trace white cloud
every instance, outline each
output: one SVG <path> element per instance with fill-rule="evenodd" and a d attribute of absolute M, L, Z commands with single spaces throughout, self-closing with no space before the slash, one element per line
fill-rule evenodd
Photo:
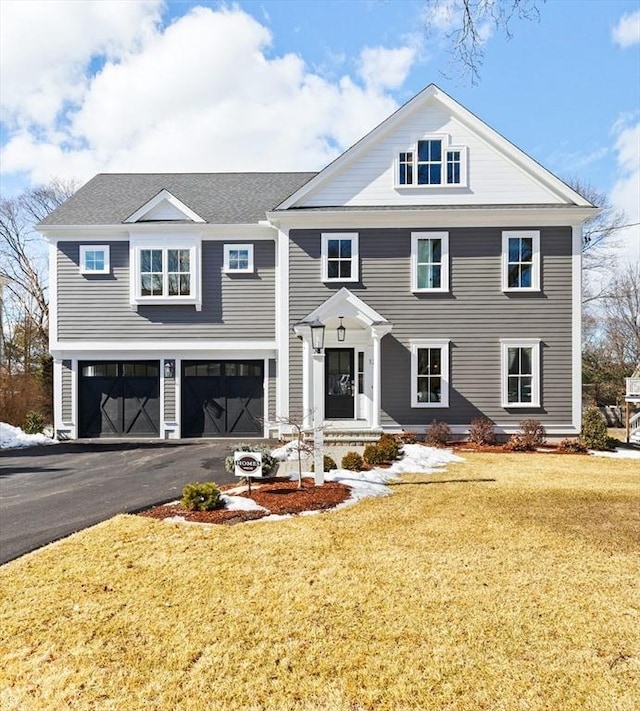
<path fill-rule="evenodd" d="M 618 177 L 610 193 L 610 198 L 613 205 L 624 210 L 627 216 L 627 222 L 634 225 L 620 231 L 620 236 L 622 256 L 625 260 L 632 262 L 640 261 L 640 224 L 640 189 L 640 120 L 634 124 L 623 127 L 618 124 L 617 129 L 617 136 L 614 149 L 617 155 Z"/>
<path fill-rule="evenodd" d="M 626 14 L 620 19 L 618 23 L 612 31 L 612 38 L 615 44 L 624 49 L 634 45 L 640 43 L 640 9 L 634 12 Z"/>
<path fill-rule="evenodd" d="M 371 48 L 367 47 L 362 50 L 360 57 L 359 73 L 366 86 L 391 89 L 399 88 L 404 82 L 414 61 L 416 50 L 411 47 L 406 47 L 391 49 L 380 47 Z"/>
<path fill-rule="evenodd" d="M 325 165 L 398 107 L 386 90 L 401 84 L 412 62 L 412 50 L 377 48 L 363 53 L 361 67 L 364 87 L 345 76 L 333 82 L 310 71 L 299 56 L 291 54 L 273 58 L 268 52 L 272 36 L 265 26 L 238 8 L 215 10 L 197 6 L 164 29 L 157 22 L 158 3 L 119 3 L 129 22 L 108 17 L 119 13 L 99 10 L 110 3 L 63 3 L 38 3 L 38 9 L 55 5 L 70 28 L 63 30 L 68 51 L 59 37 L 47 42 L 62 19 L 50 10 L 41 20 L 31 15 L 38 41 L 32 45 L 33 58 L 12 45 L 13 63 L 6 76 L 20 91 L 6 108 L 13 118 L 1 158 L 3 173 L 25 173 L 33 183 L 48 180 L 52 175 L 85 179 L 100 171 L 206 171 L 316 169 Z M 7 36 L 29 23 L 18 13 L 13 15 Z M 103 64 L 95 76 L 88 76 L 89 62 L 97 60 Z M 72 46 L 76 32 L 82 38 L 77 48 Z M 377 63 L 381 76 L 376 79 L 372 74 Z M 142 34 L 130 31 L 136 23 Z M 57 66 L 47 75 L 47 66 Z"/>

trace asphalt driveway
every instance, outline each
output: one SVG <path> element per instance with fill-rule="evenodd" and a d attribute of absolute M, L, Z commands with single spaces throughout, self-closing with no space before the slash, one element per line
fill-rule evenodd
<path fill-rule="evenodd" d="M 67 443 L 13 450 L 0 450 L 0 563 L 4 563 L 36 548 L 123 512 L 132 512 L 154 504 L 178 498 L 185 484 L 198 481 L 212 480 L 219 484 L 233 482 L 235 477 L 224 470 L 224 459 L 233 447 L 233 441 L 195 441 L 131 443 L 115 442 Z"/>

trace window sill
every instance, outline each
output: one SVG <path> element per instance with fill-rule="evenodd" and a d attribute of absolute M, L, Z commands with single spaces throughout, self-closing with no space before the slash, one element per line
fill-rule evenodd
<path fill-rule="evenodd" d="M 448 409 L 450 405 L 443 403 L 412 403 L 411 407 L 417 409 Z"/>
<path fill-rule="evenodd" d="M 360 279 L 356 278 L 323 278 L 322 281 L 324 283 L 358 283 Z"/>
<path fill-rule="evenodd" d="M 430 293 L 439 294 L 447 294 L 451 291 L 447 288 L 440 288 L 415 288 L 411 289 L 411 293 L 420 294 L 432 294 Z"/>
<path fill-rule="evenodd" d="M 507 410 L 514 409 L 540 409 L 541 405 L 537 402 L 517 403 L 506 403 L 502 402 L 502 408 Z"/>
<path fill-rule="evenodd" d="M 221 273 L 233 275 L 236 274 L 254 274 L 256 270 L 252 269 L 223 269 Z"/>
<path fill-rule="evenodd" d="M 510 288 L 502 288 L 503 293 L 513 294 L 522 293 L 540 293 L 541 289 L 537 287 L 514 287 Z"/>
<path fill-rule="evenodd" d="M 468 188 L 467 184 L 460 183 L 456 184 L 394 184 L 394 190 L 436 190 L 443 189 L 447 190 L 464 189 Z"/>
<path fill-rule="evenodd" d="M 136 310 L 141 306 L 194 306 L 197 312 L 202 310 L 202 302 L 193 298 L 161 297 L 140 297 L 131 301 L 131 305 L 134 310 Z"/>
<path fill-rule="evenodd" d="M 84 276 L 100 275 L 102 276 L 106 275 L 110 275 L 110 270 L 106 269 L 102 270 L 80 270 L 80 274 Z"/>

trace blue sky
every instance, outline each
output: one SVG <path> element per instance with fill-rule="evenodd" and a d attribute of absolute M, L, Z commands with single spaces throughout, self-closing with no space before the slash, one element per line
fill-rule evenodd
<path fill-rule="evenodd" d="M 84 181 L 100 171 L 264 170 L 319 169 L 430 82 L 434 82 L 502 134 L 562 178 L 575 176 L 603 191 L 636 222 L 640 212 L 638 193 L 640 117 L 640 2 L 636 0 L 551 0 L 540 4 L 540 22 L 512 21 L 513 39 L 485 28 L 484 61 L 477 86 L 449 60 L 446 9 L 455 15 L 455 0 L 442 0 L 439 13 L 429 15 L 421 0 L 381 0 L 306 2 L 267 0 L 234 3 L 101 0 L 96 2 L 5 0 L 0 5 L 0 109 L 0 188 L 6 197 L 54 175 Z M 629 250 L 640 249 L 640 232 L 626 234 Z"/>

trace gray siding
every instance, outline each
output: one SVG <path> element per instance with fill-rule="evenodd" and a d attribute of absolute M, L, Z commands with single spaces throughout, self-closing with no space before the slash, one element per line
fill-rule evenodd
<path fill-rule="evenodd" d="M 173 422 L 176 418 L 176 378 L 164 378 L 164 417 L 167 422 Z"/>
<path fill-rule="evenodd" d="M 275 335 L 274 315 L 275 309 L 275 244 L 270 241 L 255 241 L 254 246 L 255 274 L 229 275 L 222 273 L 223 257 L 223 241 L 204 241 L 202 248 L 202 309 L 199 313 L 194 306 L 178 305 L 139 306 L 137 312 L 129 305 L 129 242 L 107 242 L 110 246 L 111 275 L 80 275 L 78 266 L 80 242 L 59 242 L 58 248 L 58 339 L 115 340 L 189 339 L 273 339 Z"/>
<path fill-rule="evenodd" d="M 547 424 L 566 424 L 572 421 L 571 402 L 571 228 L 541 228 L 541 292 L 534 294 L 506 294 L 501 291 L 501 234 L 502 228 L 441 228 L 449 232 L 450 268 L 450 294 L 412 294 L 410 290 L 410 255 L 411 229 L 377 229 L 351 230 L 359 233 L 361 283 L 322 284 L 321 280 L 320 230 L 292 230 L 290 234 L 290 304 L 291 324 L 298 322 L 341 287 L 345 286 L 392 323 L 393 331 L 382 339 L 382 403 L 381 424 L 386 425 L 428 425 L 434 418 L 453 424 L 467 424 L 475 417 L 483 415 L 504 423 L 534 417 Z M 500 342 L 501 338 L 541 338 L 542 408 L 506 410 L 501 407 L 501 357 Z M 441 409 L 411 408 L 410 359 L 409 340 L 418 338 L 451 339 L 450 407 Z M 301 407 L 302 362 L 301 342 L 292 336 L 290 346 L 291 408 Z"/>
<path fill-rule="evenodd" d="M 277 380 L 276 359 L 268 359 L 268 419 L 271 423 L 275 420 L 276 406 L 276 394 Z"/>
<path fill-rule="evenodd" d="M 62 394 L 61 398 L 62 408 L 62 421 L 65 423 L 72 423 L 72 364 L 71 360 L 62 360 Z"/>

